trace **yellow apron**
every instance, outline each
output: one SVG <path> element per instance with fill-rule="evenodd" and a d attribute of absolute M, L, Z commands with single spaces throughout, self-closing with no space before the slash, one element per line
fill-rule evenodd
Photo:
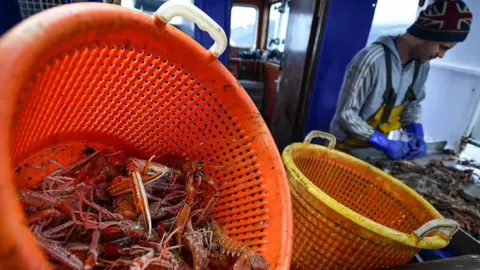
<path fill-rule="evenodd" d="M 404 109 L 407 102 L 403 102 L 402 104 L 393 108 L 387 122 L 382 122 L 381 119 L 385 111 L 387 104 L 383 103 L 381 107 L 369 120 L 365 121 L 376 130 L 382 133 L 387 136 L 391 131 L 396 130 L 401 128 L 400 117 Z M 340 144 L 343 148 L 349 149 L 354 148 L 364 148 L 369 146 L 366 142 L 352 137 L 348 137 L 345 141 Z"/>
<path fill-rule="evenodd" d="M 397 95 L 392 85 L 391 60 L 390 50 L 385 45 L 381 44 L 384 48 L 385 52 L 385 56 L 387 76 L 387 89 L 384 95 L 382 104 L 380 108 L 371 118 L 366 121 L 371 127 L 387 136 L 391 131 L 400 129 L 401 127 L 400 118 L 403 111 L 408 103 L 417 99 L 414 93 L 413 86 L 417 78 L 420 65 L 417 61 L 415 64 L 413 78 L 412 82 L 400 106 L 394 106 L 397 99 Z M 338 149 L 343 150 L 358 148 L 365 148 L 369 146 L 366 141 L 359 140 L 349 136 L 346 140 L 338 144 Z"/>

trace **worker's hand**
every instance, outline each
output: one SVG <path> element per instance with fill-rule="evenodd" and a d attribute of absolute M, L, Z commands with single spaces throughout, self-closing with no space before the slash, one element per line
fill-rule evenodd
<path fill-rule="evenodd" d="M 394 160 L 401 159 L 405 157 L 409 152 L 410 150 L 407 142 L 390 140 L 384 135 L 378 131 L 374 131 L 374 132 L 369 139 L 368 144 L 374 148 L 384 152 L 387 157 Z"/>
<path fill-rule="evenodd" d="M 412 138 L 408 143 L 410 150 L 406 156 L 405 155 L 405 159 L 410 160 L 420 157 L 426 154 L 427 147 L 425 142 L 423 138 Z"/>
<path fill-rule="evenodd" d="M 427 151 L 427 147 L 425 142 L 424 139 L 424 134 L 422 125 L 419 123 L 412 123 L 406 126 L 405 125 L 405 130 L 408 134 L 410 138 L 409 142 L 408 143 L 410 150 L 408 154 L 407 154 L 405 158 L 409 160 L 412 160 L 418 157 L 425 155 Z"/>

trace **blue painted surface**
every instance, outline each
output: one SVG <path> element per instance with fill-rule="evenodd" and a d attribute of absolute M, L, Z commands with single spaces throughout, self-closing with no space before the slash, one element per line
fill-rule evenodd
<path fill-rule="evenodd" d="M 21 17 L 19 8 L 17 0 L 2 0 L 0 4 L 0 35 L 6 32 L 7 31 L 16 24 L 21 21 Z"/>
<path fill-rule="evenodd" d="M 22 19 L 19 8 L 17 0 L 2 0 L 0 4 L 0 36 L 7 31 L 16 24 L 20 22 Z M 102 2 L 102 0 L 83 0 L 86 2 Z M 64 0 L 65 4 L 73 3 L 73 0 Z"/>
<path fill-rule="evenodd" d="M 314 88 L 310 96 L 310 108 L 307 121 L 306 132 L 314 129 L 319 130 L 328 131 L 330 122 L 336 110 L 338 97 L 346 67 L 355 54 L 366 45 L 372 22 L 375 9 L 376 0 L 330 0 L 318 64 L 315 79 Z"/>
<path fill-rule="evenodd" d="M 462 255 L 457 252 L 454 248 L 449 246 L 446 247 L 442 249 L 432 250 L 420 250 L 419 253 L 420 257 L 425 261 L 437 260 L 442 259 L 450 258 Z"/>
<path fill-rule="evenodd" d="M 220 26 L 225 32 L 227 36 L 227 40 L 229 40 L 230 34 L 230 24 L 231 4 L 231 0 L 195 0 L 195 5 L 202 10 L 216 22 L 220 25 Z M 195 38 L 201 45 L 207 49 L 213 45 L 213 41 L 207 32 L 202 31 L 195 25 Z M 228 55 L 229 47 L 228 45 L 225 51 L 219 58 L 220 61 L 226 66 L 228 59 Z"/>

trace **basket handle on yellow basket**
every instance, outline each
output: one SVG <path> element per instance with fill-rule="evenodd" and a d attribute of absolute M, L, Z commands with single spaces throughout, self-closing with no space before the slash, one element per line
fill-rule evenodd
<path fill-rule="evenodd" d="M 441 219 L 435 219 L 430 221 L 426 223 L 418 229 L 413 232 L 414 235 L 418 238 L 422 240 L 423 240 L 425 236 L 432 232 L 437 231 L 439 231 L 444 235 L 450 239 L 451 239 L 453 235 L 457 232 L 460 227 L 459 223 L 453 220 L 440 218 Z"/>
<path fill-rule="evenodd" d="M 304 142 L 311 143 L 312 139 L 317 138 L 321 138 L 326 140 L 327 142 L 327 146 L 329 149 L 333 149 L 334 148 L 336 144 L 336 140 L 335 136 L 329 133 L 316 130 L 311 130 L 307 135 L 304 140 Z"/>
<path fill-rule="evenodd" d="M 201 10 L 191 3 L 178 1 L 169 1 L 160 6 L 160 8 L 154 13 L 162 22 L 167 23 L 174 17 L 179 16 L 183 17 L 189 20 L 194 22 L 201 30 L 208 32 L 211 37 L 214 41 L 214 44 L 210 47 L 209 51 L 217 58 L 225 51 L 227 44 L 227 39 L 226 35 L 224 31 L 217 23 Z"/>

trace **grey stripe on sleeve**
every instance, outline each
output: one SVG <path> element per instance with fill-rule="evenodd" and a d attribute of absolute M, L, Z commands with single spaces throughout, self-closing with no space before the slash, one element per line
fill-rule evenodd
<path fill-rule="evenodd" d="M 377 48 L 373 49 L 363 56 L 359 62 L 352 63 L 347 71 L 342 91 L 345 91 L 342 95 L 343 101 L 340 117 L 341 127 L 354 137 L 363 140 L 368 140 L 374 130 L 366 121 L 361 118 L 359 114 L 361 109 L 373 87 L 371 77 L 367 76 L 371 69 L 373 63 L 383 54 L 384 50 L 382 46 L 378 46 Z"/>

